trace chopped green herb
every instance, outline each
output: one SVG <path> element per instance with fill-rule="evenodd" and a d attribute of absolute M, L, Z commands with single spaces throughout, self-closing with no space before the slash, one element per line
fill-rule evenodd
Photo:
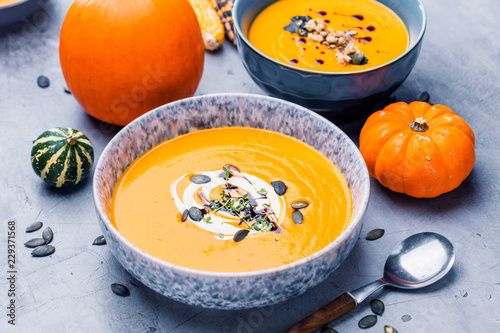
<path fill-rule="evenodd" d="M 219 234 L 219 238 L 223 239 L 224 237 L 220 232 Z"/>
<path fill-rule="evenodd" d="M 223 169 L 225 173 L 224 179 L 225 179 L 227 183 L 229 179 L 232 174 L 232 172 L 229 165 L 227 166 L 223 166 Z"/>
<path fill-rule="evenodd" d="M 222 167 L 226 183 L 222 190 L 220 199 L 211 200 L 206 207 L 206 211 L 211 212 L 223 211 L 231 214 L 240 219 L 238 225 L 245 223 L 248 227 L 248 229 L 253 229 L 257 231 L 271 231 L 276 229 L 276 225 L 272 218 L 275 214 L 268 208 L 269 204 L 265 203 L 263 204 L 264 210 L 260 211 L 256 211 L 257 204 L 253 201 L 248 199 L 249 194 L 247 193 L 240 196 L 232 196 L 236 193 L 240 193 L 237 186 L 229 184 L 229 179 L 232 175 L 231 166 L 227 165 Z M 267 195 L 267 190 L 263 188 L 257 192 L 262 195 Z M 207 213 L 204 218 L 207 223 L 212 223 Z M 251 225 L 248 223 L 254 221 Z M 231 190 L 238 190 L 236 191 L 229 191 Z"/>

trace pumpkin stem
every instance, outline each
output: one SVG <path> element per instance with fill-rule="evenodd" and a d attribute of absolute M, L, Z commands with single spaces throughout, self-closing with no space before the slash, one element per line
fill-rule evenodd
<path fill-rule="evenodd" d="M 75 145 L 77 142 L 77 138 L 75 136 L 71 135 L 67 137 L 66 138 L 67 143 L 71 146 Z"/>
<path fill-rule="evenodd" d="M 410 128 L 414 131 L 420 132 L 424 132 L 428 130 L 429 128 L 428 124 L 427 124 L 425 119 L 422 117 L 418 117 L 420 118 L 416 118 L 410 125 Z"/>

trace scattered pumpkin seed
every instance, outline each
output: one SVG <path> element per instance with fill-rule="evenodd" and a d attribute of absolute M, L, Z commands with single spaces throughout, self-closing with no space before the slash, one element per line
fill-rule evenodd
<path fill-rule="evenodd" d="M 207 183 L 211 181 L 211 179 L 209 176 L 205 175 L 193 175 L 190 179 L 190 181 L 196 184 L 203 184 Z"/>
<path fill-rule="evenodd" d="M 363 329 L 368 328 L 374 326 L 377 322 L 377 316 L 375 315 L 368 315 L 364 317 L 358 322 L 358 326 Z"/>
<path fill-rule="evenodd" d="M 294 209 L 300 209 L 308 207 L 309 203 L 305 201 L 296 201 L 291 204 L 291 207 Z"/>
<path fill-rule="evenodd" d="M 403 322 L 407 322 L 411 320 L 413 318 L 408 314 L 404 314 L 406 315 L 403 315 L 401 319 L 402 319 Z"/>
<path fill-rule="evenodd" d="M 202 219 L 203 215 L 203 214 L 199 208 L 195 207 L 191 207 L 188 212 L 190 218 L 195 221 L 199 221 Z"/>
<path fill-rule="evenodd" d="M 51 228 L 49 227 L 48 227 L 43 231 L 42 236 L 42 237 L 46 242 L 46 244 L 49 244 L 53 239 L 53 233 Z"/>
<path fill-rule="evenodd" d="M 332 328 L 328 327 L 324 326 L 326 327 L 324 327 L 321 329 L 321 333 L 338 333 L 338 331 Z"/>
<path fill-rule="evenodd" d="M 189 210 L 187 209 L 182 213 L 181 220 L 183 222 L 185 222 L 188 216 Z"/>
<path fill-rule="evenodd" d="M 32 256 L 35 257 L 44 257 L 53 254 L 55 251 L 55 247 L 51 245 L 41 245 L 43 246 L 36 247 L 31 253 Z"/>
<path fill-rule="evenodd" d="M 418 101 L 427 102 L 425 103 L 429 102 L 430 98 L 430 96 L 428 92 L 426 91 L 424 91 L 418 95 L 417 99 Z"/>
<path fill-rule="evenodd" d="M 292 218 L 294 222 L 294 223 L 299 224 L 299 225 L 303 223 L 303 215 L 300 211 L 296 210 L 292 213 Z"/>
<path fill-rule="evenodd" d="M 233 238 L 234 242 L 239 242 L 243 240 L 249 233 L 249 230 L 247 229 L 241 229 L 235 233 Z"/>
<path fill-rule="evenodd" d="M 384 329 L 385 333 L 398 333 L 398 331 L 394 328 L 392 326 L 386 325 L 385 324 Z"/>
<path fill-rule="evenodd" d="M 385 307 L 384 303 L 381 300 L 377 299 L 373 299 L 370 303 L 371 308 L 374 313 L 381 316 L 384 313 Z"/>
<path fill-rule="evenodd" d="M 96 238 L 95 239 L 92 244 L 93 245 L 101 246 L 102 245 L 106 245 L 107 243 L 105 238 L 104 235 L 101 235 Z"/>
<path fill-rule="evenodd" d="M 284 182 L 283 182 L 279 180 L 277 181 L 275 181 L 271 182 L 272 187 L 273 185 L 274 190 L 278 195 L 282 196 L 286 193 L 287 189 L 287 187 Z"/>
<path fill-rule="evenodd" d="M 45 243 L 46 241 L 42 238 L 34 238 L 24 243 L 25 246 L 29 248 L 35 248 L 39 246 L 41 246 L 47 244 Z"/>
<path fill-rule="evenodd" d="M 396 102 L 397 100 L 395 94 L 393 94 L 385 98 L 385 103 L 387 104 L 391 104 Z"/>
<path fill-rule="evenodd" d="M 376 228 L 378 229 L 374 229 L 367 233 L 365 239 L 370 241 L 372 240 L 376 240 L 380 238 L 384 235 L 385 231 L 386 230 L 382 229 Z"/>
<path fill-rule="evenodd" d="M 33 223 L 26 228 L 26 233 L 30 233 L 38 230 L 43 227 L 43 222 L 39 221 Z"/>
<path fill-rule="evenodd" d="M 45 88 L 49 87 L 50 83 L 49 79 L 45 76 L 42 75 L 37 78 L 37 83 L 39 87 L 44 88 Z"/>
<path fill-rule="evenodd" d="M 130 292 L 128 288 L 125 286 L 121 284 L 116 283 L 112 283 L 111 286 L 112 291 L 117 295 L 123 297 L 130 296 Z"/>

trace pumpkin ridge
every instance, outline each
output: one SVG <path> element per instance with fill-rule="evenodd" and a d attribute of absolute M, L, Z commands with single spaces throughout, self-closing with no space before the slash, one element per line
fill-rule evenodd
<path fill-rule="evenodd" d="M 378 133 L 387 127 L 388 127 L 389 129 L 395 125 L 388 123 L 377 123 L 370 127 L 362 128 L 362 132 L 359 149 L 363 156 L 367 165 L 369 173 L 373 176 L 375 175 L 376 162 L 385 144 L 392 138 L 400 133 L 405 131 L 406 129 L 403 125 L 399 128 L 395 129 L 393 133 L 386 134 L 381 137 L 375 134 Z M 400 123 L 395 124 L 399 127 Z M 376 144 L 376 148 L 372 147 Z M 374 141 L 372 137 L 376 138 Z M 367 149 L 369 145 L 370 149 Z"/>
<path fill-rule="evenodd" d="M 405 166 L 404 156 L 406 156 L 407 147 L 410 136 L 407 135 L 409 131 L 405 129 L 401 131 L 396 135 L 391 136 L 378 152 L 374 167 L 374 177 L 379 180 L 381 184 L 397 192 L 403 193 L 402 181 L 398 180 L 401 188 L 397 188 L 399 183 L 393 179 L 398 175 L 397 169 Z M 400 148 L 404 151 L 400 153 L 394 159 L 387 161 L 384 156 L 392 156 L 386 152 L 394 148 Z M 395 145 L 394 141 L 397 135 L 403 135 L 403 144 Z"/>
<path fill-rule="evenodd" d="M 453 143 L 458 146 L 454 154 L 455 158 L 448 158 L 447 160 L 448 164 L 446 169 L 448 173 L 445 184 L 448 185 L 444 188 L 448 189 L 445 192 L 451 191 L 460 185 L 471 172 L 475 161 L 475 156 L 474 145 L 469 137 L 458 128 L 450 126 L 441 126 L 434 131 L 431 135 L 439 135 L 437 134 L 445 135 L 439 132 L 447 131 L 446 136 L 450 137 L 454 136 Z M 461 161 L 465 166 L 459 164 L 460 160 L 460 155 L 468 155 L 466 154 L 472 155 L 472 159 L 466 159 Z M 442 156 L 449 153 L 449 150 L 444 151 L 439 144 L 438 148 Z M 450 173 L 457 176 L 457 177 L 453 179 L 449 178 Z M 462 175 L 458 174 L 462 169 Z M 457 165 L 453 165 L 452 163 L 457 163 Z M 451 150 L 455 150 L 453 146 Z M 463 152 L 467 149 L 466 153 Z M 469 147 L 466 147 L 468 143 Z M 453 166 L 451 169 L 450 165 Z"/>
<path fill-rule="evenodd" d="M 423 163 L 417 164 L 414 170 L 411 174 L 405 174 L 403 178 L 410 185 L 414 185 L 409 187 L 405 186 L 405 193 L 417 198 L 426 197 L 428 198 L 435 197 L 432 193 L 436 193 L 443 189 L 443 184 L 447 184 L 447 180 L 449 175 L 449 170 L 440 162 L 435 163 L 436 156 L 440 156 L 442 160 L 443 155 L 444 156 L 439 144 L 431 137 L 430 133 L 423 134 L 415 131 L 414 136 L 419 135 L 428 138 L 432 145 L 432 153 L 426 152 L 426 156 L 422 160 Z M 419 177 L 422 184 L 428 184 L 423 188 L 416 186 L 414 179 L 410 179 L 412 174 L 419 174 Z M 428 167 L 425 166 L 425 162 L 431 165 L 432 172 L 428 172 Z M 438 174 L 437 178 L 433 177 L 434 173 Z M 430 182 L 437 187 L 429 186 Z M 417 140 L 415 137 L 412 139 Z M 405 160 L 408 161 L 409 157 Z"/>

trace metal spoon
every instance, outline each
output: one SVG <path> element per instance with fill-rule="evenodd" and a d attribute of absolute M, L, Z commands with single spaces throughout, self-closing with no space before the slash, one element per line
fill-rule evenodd
<path fill-rule="evenodd" d="M 394 248 L 386 261 L 384 271 L 384 277 L 356 290 L 344 293 L 336 299 L 283 332 L 312 332 L 353 309 L 373 293 L 384 286 L 391 286 L 406 289 L 414 289 L 427 286 L 441 279 L 451 268 L 455 260 L 454 248 L 450 241 L 440 234 L 429 232 L 423 232 L 408 237 Z"/>

